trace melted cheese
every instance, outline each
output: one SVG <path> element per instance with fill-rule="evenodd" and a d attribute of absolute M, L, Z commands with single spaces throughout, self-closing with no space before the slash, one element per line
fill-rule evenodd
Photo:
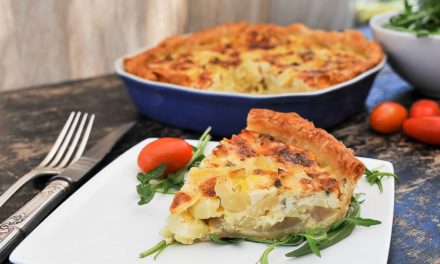
<path fill-rule="evenodd" d="M 303 26 L 297 24 L 285 28 L 273 25 L 254 24 L 241 24 L 220 26 L 211 30 L 198 33 L 185 37 L 181 37 L 179 42 L 172 38 L 163 42 L 159 47 L 166 47 L 162 50 L 158 49 L 150 50 L 126 61 L 126 70 L 144 78 L 186 86 L 198 89 L 230 92 L 266 94 L 293 92 L 307 92 L 325 88 L 338 83 L 348 80 L 379 63 L 376 57 L 374 62 L 370 51 L 365 50 L 367 46 L 374 46 L 374 54 L 379 53 L 378 59 L 382 57 L 382 53 L 378 45 L 365 39 L 360 33 L 352 31 L 348 32 L 326 32 L 310 30 Z M 345 39 L 352 39 L 352 43 Z"/>
<path fill-rule="evenodd" d="M 176 194 L 170 210 L 171 214 L 163 233 L 168 240 L 175 240 L 184 244 L 190 244 L 197 240 L 203 240 L 207 238 L 208 234 L 213 233 L 223 236 L 252 236 L 266 238 L 273 238 L 282 235 L 301 231 L 318 226 L 327 227 L 336 220 L 336 213 L 340 205 L 339 197 L 340 191 L 336 179 L 331 176 L 332 172 L 330 168 L 320 166 L 312 153 L 286 144 L 267 134 L 260 134 L 244 129 L 239 135 L 222 141 L 212 154 L 203 160 L 199 168 L 192 168 L 189 173 L 188 180 L 180 192 Z"/>

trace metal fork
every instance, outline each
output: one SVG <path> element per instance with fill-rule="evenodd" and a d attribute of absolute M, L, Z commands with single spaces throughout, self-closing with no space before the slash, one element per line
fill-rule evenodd
<path fill-rule="evenodd" d="M 86 113 L 82 115 L 81 112 L 71 112 L 65 124 L 49 152 L 48 153 L 41 163 L 19 179 L 0 196 L 0 207 L 17 191 L 26 183 L 31 180 L 40 176 L 50 174 L 58 174 L 81 157 L 85 148 L 91 131 L 95 116 L 94 114 L 90 115 Z M 73 152 L 75 152 L 75 154 L 72 159 Z M 81 114 L 82 116 L 81 121 L 80 121 Z"/>

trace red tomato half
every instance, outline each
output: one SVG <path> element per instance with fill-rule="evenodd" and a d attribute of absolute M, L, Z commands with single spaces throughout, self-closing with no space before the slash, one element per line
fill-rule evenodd
<path fill-rule="evenodd" d="M 427 144 L 440 144 L 440 116 L 438 117 L 428 117 L 410 118 L 405 121 L 403 126 L 405 134 Z"/>
<path fill-rule="evenodd" d="M 143 172 L 147 172 L 165 163 L 167 166 L 165 173 L 166 174 L 175 172 L 182 168 L 191 160 L 193 153 L 192 146 L 188 144 L 185 140 L 178 138 L 160 138 L 148 144 L 143 148 L 138 157 L 138 165 Z"/>
<path fill-rule="evenodd" d="M 374 108 L 374 109 L 370 115 L 369 120 L 370 124 L 372 128 L 379 132 L 384 133 L 392 133 L 398 131 L 407 117 L 407 110 L 401 105 L 397 103 L 393 102 L 383 102 Z"/>
<path fill-rule="evenodd" d="M 423 99 L 416 102 L 415 102 L 411 108 L 410 113 L 410 117 L 413 118 L 420 117 L 435 116 L 439 116 L 440 114 L 440 108 L 439 104 L 435 101 L 433 100 Z"/>

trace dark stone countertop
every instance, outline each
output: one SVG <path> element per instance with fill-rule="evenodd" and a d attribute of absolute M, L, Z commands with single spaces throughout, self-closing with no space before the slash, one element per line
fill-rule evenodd
<path fill-rule="evenodd" d="M 199 135 L 192 132 L 166 126 L 139 115 L 133 105 L 121 81 L 114 75 L 91 79 L 33 88 L 0 94 L 0 193 L 31 168 L 39 163 L 50 148 L 69 112 L 77 110 L 96 114 L 96 121 L 90 141 L 89 146 L 118 125 L 128 120 L 137 120 L 135 127 L 123 137 L 100 167 L 103 167 L 139 141 L 149 137 L 176 136 L 187 138 L 198 138 Z M 396 188 L 396 195 L 393 230 L 389 263 L 440 263 L 440 149 L 413 141 L 401 133 L 390 135 L 381 135 L 371 130 L 367 122 L 368 110 L 380 101 L 392 99 L 408 106 L 421 97 L 406 84 L 397 78 L 389 69 L 385 69 L 376 82 L 367 101 L 365 110 L 339 125 L 329 130 L 336 137 L 349 147 L 353 148 L 358 156 L 382 159 L 393 162 L 396 173 L 401 177 L 401 183 Z M 47 179 L 41 179 L 28 184 L 0 210 L 0 222 L 21 207 L 43 187 Z"/>

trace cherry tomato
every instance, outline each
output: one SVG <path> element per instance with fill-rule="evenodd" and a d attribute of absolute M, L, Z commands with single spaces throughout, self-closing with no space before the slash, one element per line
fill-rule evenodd
<path fill-rule="evenodd" d="M 401 105 L 397 103 L 393 102 L 383 102 L 374 108 L 374 109 L 370 115 L 369 120 L 370 124 L 372 128 L 379 132 L 384 133 L 390 133 L 398 131 L 407 117 L 408 114 L 406 109 Z"/>
<path fill-rule="evenodd" d="M 416 102 L 415 102 L 411 108 L 410 113 L 410 117 L 413 118 L 419 117 L 434 116 L 439 116 L 440 114 L 440 108 L 439 104 L 435 101 L 433 100 L 423 99 Z"/>
<path fill-rule="evenodd" d="M 172 173 L 177 171 L 185 166 L 191 159 L 193 154 L 193 150 L 192 146 L 188 144 L 185 140 L 178 138 L 160 138 L 148 144 L 143 148 L 138 157 L 138 165 L 143 172 L 147 172 L 155 168 L 164 163 L 168 166 L 164 174 Z"/>
<path fill-rule="evenodd" d="M 440 144 L 440 115 L 435 117 L 428 117 L 410 118 L 405 121 L 403 127 L 405 134 L 427 144 Z"/>

